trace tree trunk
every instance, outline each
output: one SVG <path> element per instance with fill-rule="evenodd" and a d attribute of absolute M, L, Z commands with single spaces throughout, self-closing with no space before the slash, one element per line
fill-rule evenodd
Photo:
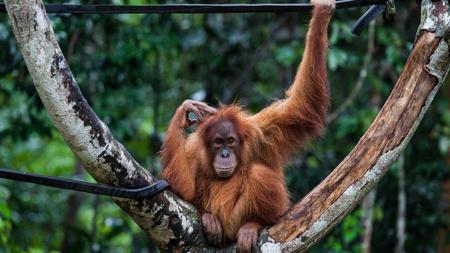
<path fill-rule="evenodd" d="M 447 73 L 449 68 L 449 53 L 447 41 L 442 39 L 450 21 L 448 13 L 448 2 L 444 0 L 422 0 L 422 23 L 418 31 L 419 36 L 397 84 L 372 125 L 353 150 L 333 172 L 274 226 L 262 232 L 258 242 L 262 252 L 304 252 L 331 230 L 374 186 L 406 146 L 415 131 Z M 34 82 L 36 88 L 51 118 L 69 146 L 91 175 L 99 182 L 131 188 L 144 186 L 154 182 L 154 177 L 135 161 L 119 142 L 114 139 L 106 125 L 95 114 L 84 99 L 60 50 L 41 0 L 4 0 L 18 44 Z M 168 190 L 152 199 L 134 200 L 114 198 L 114 200 L 157 244 L 162 251 L 171 252 L 234 252 L 233 246 L 222 250 L 216 250 L 207 245 L 201 230 L 197 212 L 191 205 L 181 200 Z"/>
<path fill-rule="evenodd" d="M 406 240 L 406 204 L 405 181 L 405 155 L 406 154 L 402 153 L 397 163 L 398 171 L 398 204 L 397 217 L 396 228 L 397 242 L 395 250 L 395 253 L 405 253 L 404 245 Z"/>
<path fill-rule="evenodd" d="M 79 192 L 73 192 L 69 197 L 67 203 L 67 210 L 64 216 L 63 231 L 64 234 L 63 241 L 60 251 L 63 253 L 71 252 L 69 251 L 78 243 L 76 239 L 76 234 L 72 232 L 76 224 L 76 218 L 81 205 L 82 197 Z M 81 177 L 84 171 L 82 166 L 80 162 L 76 161 L 74 168 L 74 174 L 73 176 L 77 177 Z"/>
<path fill-rule="evenodd" d="M 375 204 L 376 196 L 376 188 L 375 188 L 363 199 L 362 208 L 363 212 L 361 222 L 363 227 L 363 231 L 362 252 L 365 253 L 370 253 L 371 251 L 371 244 L 373 229 L 373 209 Z"/>

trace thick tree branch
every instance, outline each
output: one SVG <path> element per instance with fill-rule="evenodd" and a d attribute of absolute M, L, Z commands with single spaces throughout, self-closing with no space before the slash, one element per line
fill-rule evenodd
<path fill-rule="evenodd" d="M 18 44 L 40 97 L 46 108 L 52 120 L 69 146 L 86 169 L 98 182 L 132 188 L 140 187 L 153 183 L 154 177 L 133 159 L 121 144 L 114 139 L 106 125 L 100 120 L 87 103 L 80 91 L 58 44 L 44 8 L 42 1 L 26 0 L 9 0 L 5 2 Z M 181 200 L 170 192 L 166 191 L 153 199 L 137 200 L 115 199 L 116 203 L 135 220 L 138 225 L 156 242 L 161 249 L 171 252 L 182 249 L 188 249 L 194 245 L 201 245 L 205 243 L 200 229 L 198 216 L 194 208 Z"/>
<path fill-rule="evenodd" d="M 448 1 L 422 1 L 422 12 L 424 21 L 419 29 L 419 36 L 401 75 L 390 96 L 369 129 L 360 140 L 353 150 L 334 171 L 287 214 L 279 223 L 269 229 L 269 234 L 279 245 L 283 251 L 303 251 L 307 249 L 335 226 L 373 187 L 397 158 L 411 138 L 424 115 L 447 73 L 449 69 L 450 60 L 448 46 L 448 41 L 442 38 L 448 26 L 450 19 L 448 15 Z"/>
<path fill-rule="evenodd" d="M 372 125 L 353 150 L 329 176 L 289 212 L 280 222 L 262 233 L 258 242 L 262 252 L 304 252 L 334 227 L 380 179 L 409 141 L 439 88 L 449 69 L 450 61 L 447 39 L 443 39 L 449 26 L 448 2 L 443 0 L 434 1 L 422 0 L 422 23 L 419 29 L 417 42 L 394 89 Z M 54 123 L 63 136 L 69 146 L 91 175 L 99 182 L 126 187 L 138 187 L 152 183 L 155 178 L 139 165 L 121 145 L 112 136 L 108 128 L 99 119 L 86 102 L 77 85 L 58 45 L 41 0 L 5 0 L 7 9 L 17 41 L 38 92 Z M 116 203 L 135 220 L 146 233 L 166 252 L 233 252 L 233 246 L 222 250 L 216 250 L 207 246 L 201 231 L 197 212 L 192 206 L 181 200 L 168 190 L 152 199 L 138 200 L 115 199 Z"/>

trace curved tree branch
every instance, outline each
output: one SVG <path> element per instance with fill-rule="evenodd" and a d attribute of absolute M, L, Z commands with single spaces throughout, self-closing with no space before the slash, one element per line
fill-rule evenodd
<path fill-rule="evenodd" d="M 398 157 L 412 137 L 447 73 L 450 67 L 448 41 L 442 38 L 449 26 L 450 19 L 447 1 L 439 1 L 423 0 L 422 5 L 422 25 L 419 29 L 417 41 L 408 59 L 401 75 L 390 96 L 370 127 L 352 151 L 327 178 L 323 181 L 299 203 L 295 205 L 285 217 L 277 224 L 269 229 L 269 234 L 278 244 L 283 251 L 301 251 L 308 248 L 328 232 L 370 191 L 391 165 Z"/>
<path fill-rule="evenodd" d="M 450 57 L 447 40 L 443 38 L 448 29 L 450 21 L 447 0 L 422 0 L 422 21 L 415 46 L 394 89 L 372 125 L 353 150 L 331 174 L 287 214 L 280 222 L 262 233 L 258 242 L 262 252 L 304 252 L 333 228 L 379 180 L 405 147 L 415 131 L 450 68 Z M 119 142 L 114 139 L 106 125 L 96 116 L 83 97 L 77 85 L 58 45 L 41 0 L 5 0 L 7 9 L 17 41 L 38 92 L 51 118 L 71 149 L 93 177 L 99 182 L 126 187 L 139 187 L 152 183 L 155 178 L 135 161 Z M 233 252 L 233 246 L 222 250 L 217 250 L 207 246 L 201 231 L 197 212 L 191 205 L 181 200 L 168 190 L 154 198 L 141 200 L 113 199 L 155 242 L 163 252 Z"/>
<path fill-rule="evenodd" d="M 69 67 L 57 42 L 42 1 L 26 0 L 12 0 L 5 2 L 18 44 L 33 80 L 35 87 L 51 118 L 69 146 L 86 169 L 98 182 L 119 186 L 134 188 L 145 186 L 154 182 L 154 177 L 133 159 L 121 144 L 114 139 L 106 125 L 100 120 L 90 107 L 82 95 L 77 85 Z M 156 242 L 161 249 L 171 252 L 187 248 L 193 245 L 203 245 L 205 242 L 199 226 L 199 220 L 195 210 L 192 206 L 178 198 L 168 190 L 152 199 L 137 200 L 119 199 L 114 199 L 117 204 L 134 219 L 137 224 Z"/>

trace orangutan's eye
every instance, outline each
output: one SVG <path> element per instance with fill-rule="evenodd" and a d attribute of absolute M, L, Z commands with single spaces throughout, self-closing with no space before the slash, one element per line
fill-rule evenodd
<path fill-rule="evenodd" d="M 215 138 L 214 140 L 214 144 L 218 145 L 222 145 L 224 141 L 222 138 Z"/>

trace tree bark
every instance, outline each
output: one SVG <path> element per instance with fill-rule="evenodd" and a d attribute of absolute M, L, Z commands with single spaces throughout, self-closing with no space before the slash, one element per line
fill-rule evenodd
<path fill-rule="evenodd" d="M 16 39 L 34 83 L 35 87 L 53 122 L 58 129 L 73 152 L 89 173 L 99 182 L 112 185 L 133 188 L 137 188 L 154 183 L 154 177 L 137 162 L 111 134 L 108 128 L 96 115 L 83 97 L 59 46 L 57 42 L 42 1 L 26 0 L 12 0 L 5 2 Z M 163 251 L 172 252 L 184 250 L 200 245 L 205 245 L 205 241 L 201 232 L 199 220 L 196 210 L 189 204 L 180 199 L 168 190 L 152 199 L 134 200 L 115 198 L 115 202 L 132 217 L 135 221 Z"/>
<path fill-rule="evenodd" d="M 422 0 L 422 22 L 418 31 L 418 38 L 400 78 L 382 109 L 372 125 L 353 150 L 333 172 L 274 226 L 262 232 L 258 242 L 262 252 L 304 252 L 331 230 L 374 186 L 406 146 L 448 72 L 450 59 L 447 40 L 443 38 L 450 22 L 447 0 Z M 34 82 L 36 88 L 51 118 L 69 146 L 88 171 L 98 182 L 131 188 L 144 186 L 154 182 L 154 177 L 133 159 L 120 143 L 114 139 L 106 125 L 95 114 L 84 99 L 61 52 L 41 0 L 4 0 L 18 44 Z M 180 199 L 168 190 L 152 199 L 134 200 L 115 198 L 114 200 L 156 243 L 163 252 L 234 252 L 233 245 L 226 249 L 218 250 L 207 245 L 202 233 L 197 211 L 189 204 Z"/>

